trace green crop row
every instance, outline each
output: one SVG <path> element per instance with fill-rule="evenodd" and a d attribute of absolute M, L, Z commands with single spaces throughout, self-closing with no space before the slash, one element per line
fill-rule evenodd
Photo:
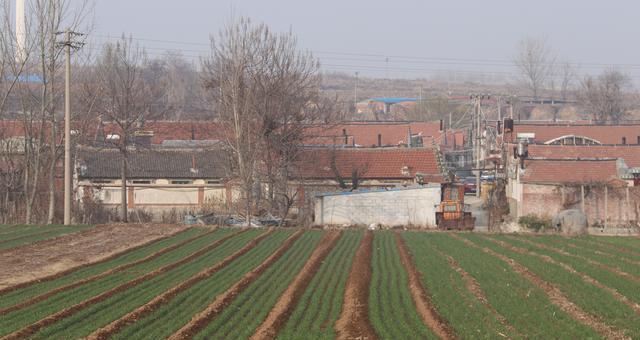
<path fill-rule="evenodd" d="M 21 246 L 44 240 L 50 239 L 56 237 L 66 234 L 77 232 L 90 228 L 92 226 L 46 226 L 39 229 L 31 229 L 23 230 L 6 235 L 0 236 L 0 250 L 4 250 Z"/>
<path fill-rule="evenodd" d="M 463 339 L 474 339 L 478 338 L 489 339 L 495 339 L 497 334 L 503 334 L 510 338 L 517 338 L 518 334 L 512 334 L 496 317 L 473 293 L 468 290 L 462 275 L 453 269 L 444 256 L 437 252 L 434 244 L 436 240 L 430 234 L 411 232 L 402 235 L 412 256 L 417 270 L 421 273 L 421 281 L 428 290 L 435 308 L 449 323 L 454 330 L 457 336 Z"/>
<path fill-rule="evenodd" d="M 595 242 L 599 242 L 601 243 L 613 245 L 620 248 L 632 251 L 636 253 L 640 253 L 640 238 L 636 237 L 627 237 L 605 236 L 587 236 L 586 238 Z"/>
<path fill-rule="evenodd" d="M 345 231 L 333 250 L 329 253 L 308 286 L 284 327 L 279 331 L 278 339 L 332 339 L 336 336 L 333 326 L 340 314 L 344 298 L 345 285 L 348 277 L 355 253 L 363 237 L 363 233 L 359 231 Z"/>
<path fill-rule="evenodd" d="M 187 323 L 194 315 L 203 310 L 219 295 L 225 291 L 238 281 L 248 272 L 260 264 L 278 248 L 291 233 L 290 231 L 277 231 L 260 242 L 253 248 L 213 275 L 199 282 L 190 288 L 179 293 L 153 312 L 125 327 L 112 337 L 118 339 L 159 339 L 168 337 Z"/>
<path fill-rule="evenodd" d="M 394 233 L 389 231 L 376 233 L 373 241 L 372 270 L 369 305 L 369 314 L 370 320 L 377 334 L 383 339 L 420 338 L 428 338 L 435 339 L 436 337 L 424 323 L 417 312 L 408 287 L 408 276 L 403 267 L 398 250 Z"/>
<path fill-rule="evenodd" d="M 91 332 L 112 322 L 150 301 L 155 297 L 209 267 L 214 265 L 226 257 L 240 249 L 263 231 L 259 230 L 252 230 L 233 237 L 211 250 L 187 263 L 170 270 L 99 302 L 89 306 L 77 313 L 61 320 L 35 334 L 34 338 L 47 339 L 75 339 L 87 336 Z"/>
<path fill-rule="evenodd" d="M 496 235 L 495 238 L 539 254 L 546 255 L 559 262 L 567 264 L 576 270 L 593 278 L 604 285 L 615 289 L 630 300 L 636 303 L 640 303 L 640 284 L 636 283 L 610 271 L 591 264 L 585 260 L 571 256 L 563 255 L 551 250 L 541 248 L 523 241 L 516 237 L 501 235 Z"/>
<path fill-rule="evenodd" d="M 588 238 L 584 237 L 575 237 L 571 238 L 564 238 L 564 241 L 579 247 L 583 249 L 588 249 L 610 255 L 615 258 L 622 261 L 628 260 L 633 261 L 640 264 L 640 245 L 639 245 L 637 254 L 630 252 L 626 252 L 620 249 L 615 245 L 593 241 Z M 597 255 L 602 256 L 602 253 Z"/>
<path fill-rule="evenodd" d="M 165 248 L 186 240 L 192 237 L 202 234 L 205 230 L 201 228 L 192 228 L 166 239 L 160 240 L 148 245 L 117 257 L 111 260 L 85 267 L 79 269 L 61 277 L 51 280 L 39 282 L 23 288 L 0 295 L 0 308 L 5 308 L 22 302 L 55 289 L 107 271 L 116 267 L 136 261 L 159 251 Z"/>
<path fill-rule="evenodd" d="M 627 330 L 627 335 L 635 339 L 640 338 L 640 317 L 628 306 L 616 300 L 612 294 L 593 285 L 583 280 L 580 276 L 570 272 L 557 264 L 547 262 L 537 256 L 515 252 L 498 245 L 482 236 L 467 233 L 466 238 L 483 247 L 489 248 L 512 259 L 526 267 L 542 279 L 553 284 L 561 290 L 567 298 L 592 316 L 602 319 L 605 323 L 620 329 Z"/>
<path fill-rule="evenodd" d="M 179 260 L 186 257 L 213 242 L 229 234 L 231 230 L 219 230 L 214 233 L 193 241 L 158 257 L 150 261 L 139 264 L 124 271 L 115 273 L 94 281 L 69 290 L 58 293 L 45 300 L 5 315 L 0 320 L 0 334 L 4 334 L 12 332 L 52 314 L 81 302 L 96 295 L 107 291 L 119 285 L 153 271 L 161 267 Z"/>
<path fill-rule="evenodd" d="M 597 263 L 603 264 L 610 267 L 615 268 L 627 273 L 640 277 L 640 266 L 628 263 L 612 257 L 602 256 L 592 251 L 594 250 L 572 247 L 568 246 L 568 245 L 564 238 L 560 238 L 556 236 L 541 236 L 539 237 L 527 237 L 528 240 L 554 248 L 559 249 L 567 253 L 588 259 Z"/>
<path fill-rule="evenodd" d="M 599 338 L 598 334 L 592 329 L 577 322 L 570 316 L 551 303 L 544 291 L 513 270 L 509 265 L 502 260 L 477 248 L 469 246 L 465 243 L 447 234 L 432 234 L 433 240 L 432 244 L 437 247 L 440 251 L 453 257 L 465 271 L 469 273 L 478 283 L 485 294 L 488 301 L 519 333 L 531 338 L 569 338 L 574 339 Z"/>
<path fill-rule="evenodd" d="M 200 332 L 196 335 L 195 339 L 248 339 L 265 318 L 278 299 L 303 266 L 322 238 L 325 233 L 318 231 L 307 231 L 286 252 L 255 281 L 248 286 L 229 305 Z"/>

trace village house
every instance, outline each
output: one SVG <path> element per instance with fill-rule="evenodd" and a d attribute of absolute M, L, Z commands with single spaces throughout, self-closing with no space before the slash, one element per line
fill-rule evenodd
<path fill-rule="evenodd" d="M 128 154 L 127 185 L 127 207 L 133 211 L 139 210 L 149 213 L 156 219 L 173 211 L 179 214 L 197 211 L 206 204 L 226 204 L 233 198 L 233 189 L 228 182 L 229 175 L 228 161 L 221 147 L 204 149 L 196 148 L 160 148 L 131 149 Z M 101 149 L 90 147 L 83 147 L 78 150 L 76 165 L 76 194 L 79 202 L 89 200 L 108 210 L 117 210 L 121 202 L 121 156 L 117 149 Z"/>

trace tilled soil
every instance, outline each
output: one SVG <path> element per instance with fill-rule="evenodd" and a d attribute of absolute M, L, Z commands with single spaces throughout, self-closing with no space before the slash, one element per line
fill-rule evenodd
<path fill-rule="evenodd" d="M 235 297 L 244 291 L 246 287 L 256 280 L 292 246 L 296 240 L 303 235 L 304 231 L 299 230 L 291 236 L 272 254 L 257 267 L 245 274 L 243 278 L 232 286 L 226 291 L 220 295 L 204 310 L 197 314 L 183 327 L 169 337 L 170 340 L 185 339 L 189 339 L 206 327 L 206 325 L 218 315 L 235 299 Z"/>
<path fill-rule="evenodd" d="M 378 338 L 370 322 L 368 315 L 369 290 L 370 286 L 372 272 L 371 263 L 373 236 L 373 232 L 367 232 L 360 245 L 356 253 L 346 285 L 343 305 L 341 314 L 335 325 L 338 339 L 376 339 Z"/>
<path fill-rule="evenodd" d="M 257 329 L 252 337 L 253 340 L 270 339 L 274 339 L 278 331 L 286 322 L 290 314 L 295 307 L 326 257 L 334 247 L 341 236 L 341 232 L 337 231 L 329 231 L 318 246 L 311 255 L 303 267 L 269 313 L 263 322 Z"/>
<path fill-rule="evenodd" d="M 111 224 L 107 225 L 101 225 L 76 233 L 68 234 L 52 239 L 42 241 L 27 245 L 0 251 L 0 292 L 10 287 L 23 284 L 31 281 L 45 279 L 49 276 L 68 271 L 76 267 L 106 260 L 130 249 L 176 233 L 185 229 L 185 226 L 175 225 L 141 224 Z"/>
<path fill-rule="evenodd" d="M 246 245 L 237 251 L 227 257 L 218 263 L 202 271 L 194 276 L 163 293 L 157 296 L 151 301 L 102 328 L 97 330 L 88 336 L 87 339 L 92 340 L 103 339 L 107 339 L 124 327 L 140 319 L 156 310 L 161 306 L 183 291 L 191 287 L 197 283 L 209 277 L 228 265 L 239 257 L 245 254 L 255 247 L 258 243 L 271 234 L 274 230 L 270 230 L 257 236 Z"/>
<path fill-rule="evenodd" d="M 487 253 L 500 259 L 506 263 L 516 272 L 544 291 L 547 295 L 552 303 L 576 320 L 592 328 L 606 339 L 626 339 L 628 338 L 623 331 L 618 330 L 606 324 L 596 317 L 586 312 L 567 298 L 561 290 L 552 284 L 543 280 L 524 266 L 510 258 L 504 255 L 498 253 L 488 248 L 484 248 L 466 239 L 453 235 L 455 237 L 472 247 L 479 249 Z"/>
<path fill-rule="evenodd" d="M 156 252 L 136 261 L 131 262 L 124 264 L 103 272 L 54 289 L 25 301 L 20 303 L 0 310 L 0 316 L 25 307 L 44 300 L 56 294 L 100 279 L 118 272 L 121 272 L 127 269 L 146 262 L 150 261 L 179 247 L 200 238 L 205 237 L 215 231 L 213 228 L 211 231 L 192 237 Z M 140 247 L 134 247 L 127 250 L 127 253 Z M 48 277 L 47 280 L 61 276 L 62 275 L 55 275 L 55 277 Z M 118 256 L 123 255 L 120 252 Z M 156 241 L 156 240 L 149 242 L 151 243 Z M 18 286 L 11 286 L 14 287 L 20 287 Z"/>
<path fill-rule="evenodd" d="M 427 292 L 420 282 L 420 276 L 412 261 L 411 257 L 401 236 L 400 233 L 396 233 L 397 244 L 401 258 L 402 263 L 408 275 L 410 292 L 417 310 L 423 321 L 432 331 L 442 339 L 455 339 L 456 337 L 453 330 L 436 311 Z"/>
<path fill-rule="evenodd" d="M 186 257 L 141 276 L 137 278 L 124 283 L 112 289 L 90 298 L 70 307 L 48 316 L 47 317 L 25 327 L 6 336 L 4 340 L 25 338 L 35 333 L 41 329 L 71 315 L 72 315 L 89 306 L 98 303 L 139 284 L 178 267 L 185 264 L 217 247 L 228 239 L 247 230 L 241 230 L 222 238 Z"/>

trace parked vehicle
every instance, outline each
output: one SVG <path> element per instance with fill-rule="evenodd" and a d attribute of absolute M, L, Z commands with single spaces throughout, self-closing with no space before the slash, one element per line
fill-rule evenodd
<path fill-rule="evenodd" d="M 437 227 L 442 230 L 473 230 L 475 223 L 475 217 L 472 216 L 469 205 L 464 203 L 464 194 L 466 187 L 458 183 L 448 183 L 443 185 L 442 198 L 436 212 L 436 219 Z"/>
<path fill-rule="evenodd" d="M 463 180 L 464 189 L 464 194 L 475 194 L 477 190 L 476 178 L 474 177 L 468 177 Z"/>

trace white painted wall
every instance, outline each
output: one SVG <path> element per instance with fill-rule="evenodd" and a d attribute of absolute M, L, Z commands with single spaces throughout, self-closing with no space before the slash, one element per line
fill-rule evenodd
<path fill-rule="evenodd" d="M 322 196 L 316 199 L 315 208 L 315 225 L 324 225 L 364 224 L 369 225 L 374 223 L 386 226 L 395 226 L 410 225 L 425 227 L 435 227 L 436 223 L 435 219 L 436 205 L 440 204 L 441 192 L 440 186 L 428 186 L 426 187 L 346 194 Z"/>

